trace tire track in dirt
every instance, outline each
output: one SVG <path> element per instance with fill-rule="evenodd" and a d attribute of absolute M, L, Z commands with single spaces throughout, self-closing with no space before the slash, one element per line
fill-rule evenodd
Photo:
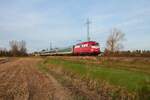
<path fill-rule="evenodd" d="M 48 75 L 48 76 L 42 73 L 38 70 L 37 71 L 36 65 L 38 62 L 42 60 L 43 59 L 37 58 L 23 58 L 16 60 L 16 61 L 4 63 L 5 64 L 0 64 L 0 100 L 70 100 L 71 98 L 69 95 L 68 91 L 64 90 L 64 89 L 52 76 Z"/>

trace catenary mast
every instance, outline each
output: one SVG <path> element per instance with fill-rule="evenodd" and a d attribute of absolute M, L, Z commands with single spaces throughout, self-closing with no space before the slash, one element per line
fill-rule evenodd
<path fill-rule="evenodd" d="M 90 41 L 90 25 L 91 23 L 88 18 L 86 23 L 87 27 L 87 41 Z"/>

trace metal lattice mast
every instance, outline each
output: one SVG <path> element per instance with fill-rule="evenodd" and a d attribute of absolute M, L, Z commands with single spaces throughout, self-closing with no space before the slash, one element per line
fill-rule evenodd
<path fill-rule="evenodd" d="M 86 23 L 87 25 L 87 41 L 90 41 L 90 25 L 91 23 L 88 18 Z"/>
<path fill-rule="evenodd" d="M 52 42 L 50 42 L 50 50 L 52 50 Z"/>

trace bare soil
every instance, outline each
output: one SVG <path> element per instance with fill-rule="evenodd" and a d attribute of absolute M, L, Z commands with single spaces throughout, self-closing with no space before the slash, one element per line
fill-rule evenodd
<path fill-rule="evenodd" d="M 68 91 L 57 82 L 50 74 L 48 75 L 41 73 L 37 68 L 37 63 L 38 63 L 43 60 L 39 58 L 21 58 L 9 62 L 3 63 L 0 64 L 0 100 L 70 100 L 71 98 L 69 91 Z"/>

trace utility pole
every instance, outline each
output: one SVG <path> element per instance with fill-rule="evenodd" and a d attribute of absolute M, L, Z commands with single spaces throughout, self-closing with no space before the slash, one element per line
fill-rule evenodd
<path fill-rule="evenodd" d="M 52 49 L 52 42 L 50 42 L 50 52 Z"/>
<path fill-rule="evenodd" d="M 90 41 L 90 33 L 89 35 L 90 31 L 90 25 L 91 23 L 88 18 L 86 23 L 87 27 L 87 41 Z"/>

